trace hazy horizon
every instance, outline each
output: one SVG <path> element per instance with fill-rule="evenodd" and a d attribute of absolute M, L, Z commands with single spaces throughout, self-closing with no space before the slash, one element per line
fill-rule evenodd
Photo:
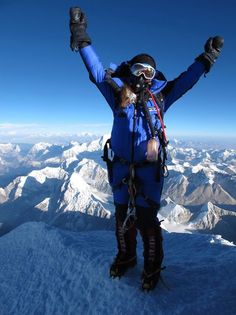
<path fill-rule="evenodd" d="M 90 131 L 78 133 L 61 133 L 57 132 L 53 133 L 35 133 L 27 134 L 21 133 L 12 135 L 8 134 L 4 134 L 0 133 L 0 144 L 4 144 L 8 143 L 15 144 L 27 144 L 31 145 L 41 142 L 45 142 L 56 145 L 67 144 L 74 141 L 82 142 L 86 142 L 94 140 L 101 137 L 105 135 L 109 135 L 110 132 L 103 133 Z M 236 137 L 218 137 L 210 136 L 188 135 L 182 135 L 168 134 L 168 140 L 170 141 L 170 145 L 177 141 L 183 145 L 190 147 L 201 147 L 204 149 L 208 149 L 210 148 L 215 149 L 229 149 L 236 150 Z"/>

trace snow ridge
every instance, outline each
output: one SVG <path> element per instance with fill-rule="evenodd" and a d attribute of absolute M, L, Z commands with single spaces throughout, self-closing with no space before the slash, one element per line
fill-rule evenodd
<path fill-rule="evenodd" d="M 220 314 L 230 315 L 235 314 L 236 308 L 235 297 L 236 267 L 235 263 L 236 247 L 217 236 L 190 234 L 165 233 L 165 263 L 167 267 L 163 274 L 164 280 L 170 289 L 170 291 L 160 282 L 155 290 L 147 295 L 140 290 L 140 277 L 143 266 L 141 247 L 138 243 L 138 265 L 127 273 L 121 280 L 113 280 L 109 278 L 108 273 L 109 263 L 113 260 L 115 245 L 114 233 L 107 231 L 96 231 L 79 233 L 67 232 L 47 225 L 43 223 L 27 223 L 0 238 L 0 315 L 40 314 L 49 315 L 54 314 L 61 315 L 68 314 L 72 315 L 83 314 L 163 314 L 168 315 L 207 314 L 211 315 Z"/>

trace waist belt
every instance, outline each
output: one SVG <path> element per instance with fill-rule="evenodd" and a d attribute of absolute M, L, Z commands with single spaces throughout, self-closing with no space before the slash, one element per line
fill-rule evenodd
<path fill-rule="evenodd" d="M 112 167 L 113 163 L 119 162 L 119 163 L 130 166 L 131 165 L 136 168 L 137 167 L 144 167 L 150 165 L 156 165 L 160 171 L 157 175 L 157 181 L 161 181 L 160 180 L 161 175 L 165 177 L 168 177 L 169 173 L 166 164 L 165 165 L 166 156 L 165 151 L 162 159 L 161 154 L 159 154 L 159 156 L 158 161 L 152 162 L 146 160 L 137 162 L 132 162 L 113 154 L 113 152 L 111 148 L 111 139 L 108 139 L 105 144 L 104 147 L 102 159 L 106 162 L 107 166 L 109 181 L 111 183 L 113 179 L 112 176 Z"/>

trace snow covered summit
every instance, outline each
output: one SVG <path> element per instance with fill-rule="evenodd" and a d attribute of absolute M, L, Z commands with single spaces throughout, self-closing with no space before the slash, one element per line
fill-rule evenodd
<path fill-rule="evenodd" d="M 236 314 L 236 304 L 235 300 L 236 266 L 235 262 L 236 252 L 236 247 L 218 236 L 214 236 L 197 234 L 165 233 L 164 238 L 165 256 L 164 263 L 167 267 L 163 272 L 164 281 L 169 289 L 160 282 L 155 291 L 148 294 L 144 293 L 140 290 L 140 277 L 142 270 L 142 249 L 138 243 L 138 265 L 119 280 L 110 279 L 108 275 L 109 265 L 115 254 L 115 240 L 113 232 L 105 231 L 96 231 L 75 233 L 48 226 L 44 223 L 26 223 L 0 238 L 0 315 L 42 314 L 47 315 L 58 314 L 56 315 L 101 314 L 105 315 L 136 314 L 195 315 L 199 314 L 218 315 L 231 315 Z"/>

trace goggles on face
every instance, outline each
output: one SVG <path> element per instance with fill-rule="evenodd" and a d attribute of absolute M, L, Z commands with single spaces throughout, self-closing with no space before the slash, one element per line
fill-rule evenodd
<path fill-rule="evenodd" d="M 136 76 L 141 76 L 143 74 L 145 78 L 149 80 L 153 79 L 156 73 L 156 71 L 153 67 L 148 64 L 144 63 L 136 63 L 132 65 L 130 69 L 131 73 Z"/>

